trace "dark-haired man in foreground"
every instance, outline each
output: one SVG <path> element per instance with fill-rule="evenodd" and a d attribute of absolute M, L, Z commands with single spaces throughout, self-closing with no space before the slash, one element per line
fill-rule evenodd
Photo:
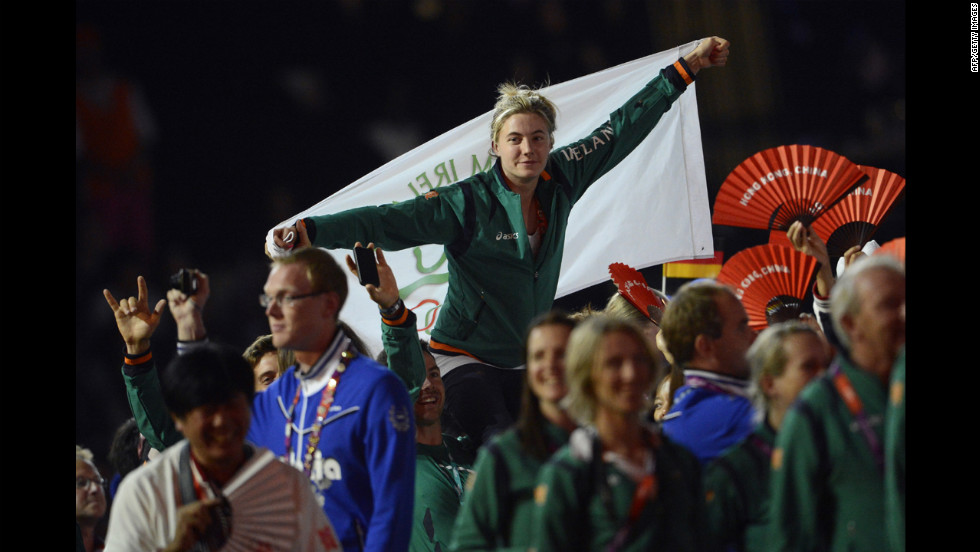
<path fill-rule="evenodd" d="M 134 470 L 121 483 L 111 511 L 105 551 L 186 550 L 217 550 L 230 541 L 244 548 L 255 550 L 340 550 L 339 541 L 303 474 L 277 460 L 270 450 L 244 442 L 250 423 L 250 406 L 254 391 L 252 370 L 239 352 L 219 344 L 206 344 L 174 359 L 160 375 L 164 400 L 184 440 L 165 450 L 157 459 Z"/>

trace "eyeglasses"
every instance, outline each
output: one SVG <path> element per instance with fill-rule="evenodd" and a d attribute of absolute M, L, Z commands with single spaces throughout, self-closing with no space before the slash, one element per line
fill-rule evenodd
<path fill-rule="evenodd" d="M 279 294 L 273 297 L 263 294 L 259 294 L 259 303 L 263 308 L 267 308 L 274 302 L 283 307 L 290 307 L 298 300 L 326 293 L 326 291 L 320 291 L 311 293 L 291 296 L 283 294 Z"/>
<path fill-rule="evenodd" d="M 102 477 L 90 478 L 80 476 L 76 478 L 76 490 L 80 490 L 87 489 L 90 484 L 94 483 L 97 487 L 101 487 L 105 485 L 105 481 Z"/>

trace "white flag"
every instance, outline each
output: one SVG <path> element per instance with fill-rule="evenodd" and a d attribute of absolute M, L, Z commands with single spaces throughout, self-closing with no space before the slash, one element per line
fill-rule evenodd
<path fill-rule="evenodd" d="M 664 115 L 650 135 L 621 163 L 594 184 L 574 206 L 569 221 L 557 294 L 558 298 L 609 279 L 608 264 L 618 261 L 639 269 L 677 260 L 711 257 L 714 251 L 695 89 L 692 83 Z M 490 155 L 490 125 L 492 110 L 400 156 L 306 210 L 276 226 L 290 225 L 302 217 L 334 213 L 352 208 L 404 201 L 491 168 L 494 160 Z M 542 93 L 559 107 L 555 142 L 559 147 L 588 135 L 665 67 L 696 47 L 697 41 L 543 89 Z M 428 337 L 446 293 L 448 274 L 442 245 L 429 245 L 385 254 L 399 284 L 405 304 L 416 312 L 421 337 Z M 349 295 L 340 317 L 358 333 L 376 355 L 381 351 L 381 322 L 377 307 L 353 276 L 349 275 Z M 346 271 L 344 257 L 350 250 L 333 250 L 332 254 Z M 488 90 L 488 105 L 496 98 Z"/>

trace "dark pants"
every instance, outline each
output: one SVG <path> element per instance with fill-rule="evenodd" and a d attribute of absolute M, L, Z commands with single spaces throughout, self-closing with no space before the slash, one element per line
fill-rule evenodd
<path fill-rule="evenodd" d="M 474 447 L 479 447 L 493 435 L 504 430 L 513 425 L 519 415 L 520 405 L 526 370 L 522 369 L 500 369 L 477 363 L 456 367 L 443 378 L 446 393 L 444 414 L 442 419 L 445 432 L 467 435 Z"/>

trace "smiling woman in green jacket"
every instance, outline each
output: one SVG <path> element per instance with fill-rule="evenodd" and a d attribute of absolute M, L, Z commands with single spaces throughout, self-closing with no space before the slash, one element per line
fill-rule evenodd
<path fill-rule="evenodd" d="M 480 451 L 469 481 L 466 497 L 456 520 L 452 551 L 500 550 L 525 550 L 530 543 L 530 523 L 533 506 L 533 490 L 538 469 L 554 451 L 566 443 L 575 423 L 559 403 L 567 394 L 564 370 L 564 356 L 567 339 L 575 324 L 571 318 L 558 312 L 549 312 L 532 323 L 527 340 L 527 380 L 522 397 L 522 412 L 515 426 L 491 439 Z"/>
<path fill-rule="evenodd" d="M 570 335 L 566 360 L 569 390 L 567 409 L 582 426 L 572 432 L 568 444 L 553 455 L 539 471 L 532 522 L 532 548 L 540 552 L 558 551 L 633 550 L 692 551 L 704 550 L 704 506 L 698 461 L 687 449 L 663 436 L 658 426 L 646 421 L 654 388 L 662 369 L 652 346 L 633 322 L 597 314 L 581 323 Z"/>

